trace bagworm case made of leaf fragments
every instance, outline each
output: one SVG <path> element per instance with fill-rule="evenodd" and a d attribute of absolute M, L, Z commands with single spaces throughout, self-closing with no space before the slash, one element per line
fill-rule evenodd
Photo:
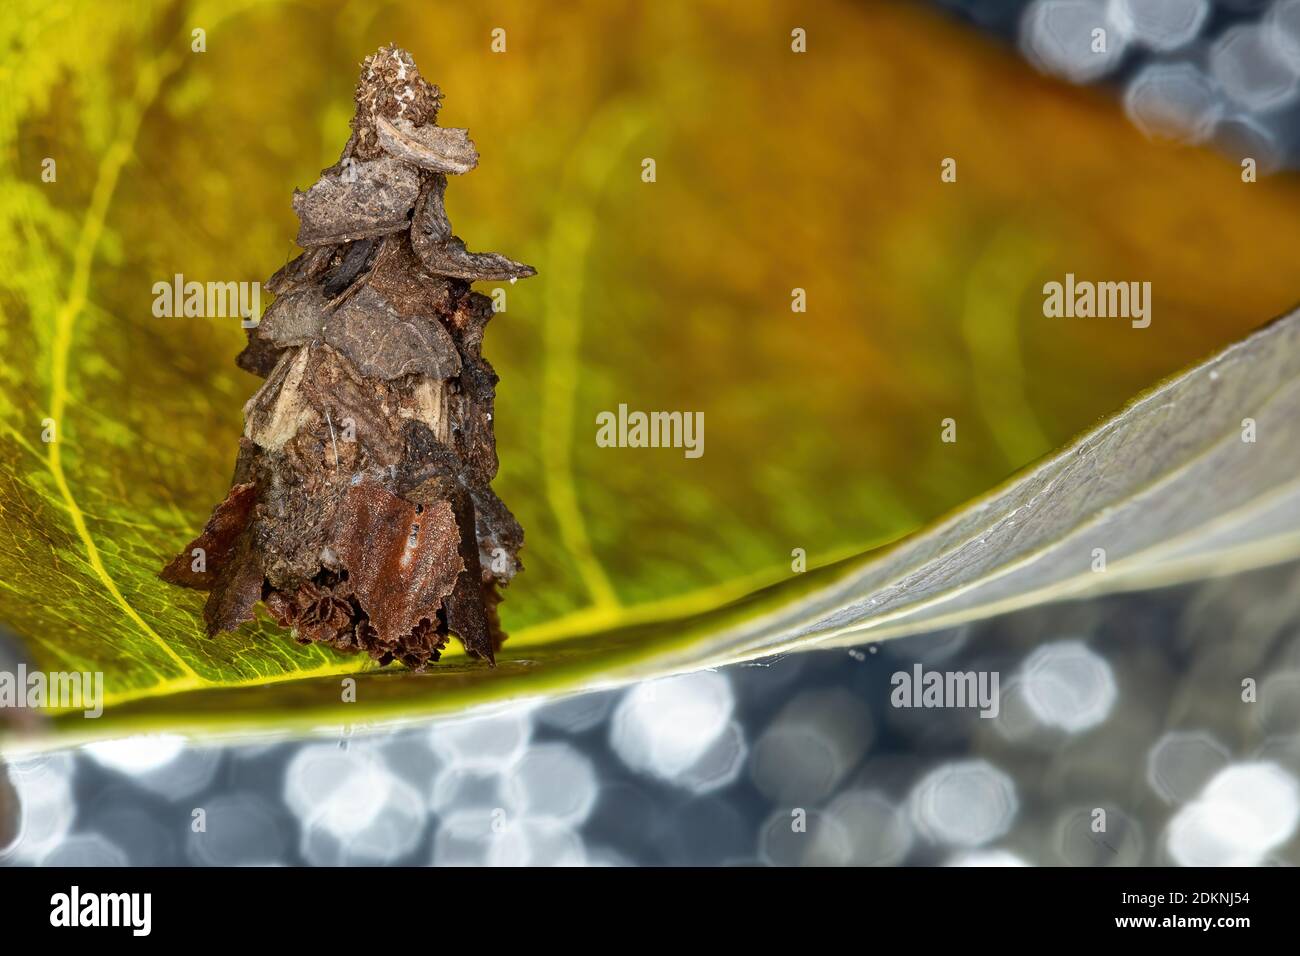
<path fill-rule="evenodd" d="M 321 642 L 343 651 L 364 651 L 383 664 L 396 660 L 417 669 L 437 659 L 453 634 L 470 654 L 492 662 L 503 639 L 496 612 L 501 590 L 520 568 L 521 527 L 489 486 L 498 469 L 492 421 L 496 374 L 480 353 L 485 325 L 493 314 L 489 298 L 469 290 L 473 280 L 511 280 L 536 274 L 532 268 L 495 254 L 470 253 L 451 230 L 444 206 L 445 176 L 473 170 L 478 156 L 466 130 L 436 126 L 442 92 L 421 77 L 409 53 L 389 46 L 364 60 L 351 134 L 339 161 L 292 201 L 301 224 L 297 241 L 306 251 L 274 275 L 266 286 L 277 297 L 250 335 L 238 364 L 267 380 L 246 405 L 233 486 L 198 537 L 161 572 L 168 582 L 210 591 L 203 615 L 210 635 L 249 621 L 258 601 L 302 643 Z"/>

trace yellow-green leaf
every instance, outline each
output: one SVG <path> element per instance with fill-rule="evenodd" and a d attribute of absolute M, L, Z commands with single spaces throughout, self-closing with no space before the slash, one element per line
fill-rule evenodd
<path fill-rule="evenodd" d="M 1005 51 L 931 11 L 905 4 L 757 4 L 741 18 L 721 5 L 618 4 L 381 7 L 366 3 L 128 6 L 26 2 L 1 27 L 0 196 L 0 616 L 43 669 L 104 671 L 109 705 L 100 722 L 60 719 L 70 734 L 161 725 L 187 730 L 401 717 L 711 663 L 866 625 L 873 575 L 938 567 L 852 558 L 921 530 L 1068 441 L 1145 388 L 1238 339 L 1294 304 L 1300 192 L 1293 176 L 1243 184 L 1234 160 L 1143 140 L 1106 94 L 1043 81 Z M 156 571 L 199 527 L 229 485 L 243 403 L 257 383 L 232 364 L 243 335 L 234 321 L 154 318 L 152 286 L 179 273 L 196 280 L 262 281 L 293 253 L 290 190 L 309 184 L 343 144 L 357 61 L 385 42 L 403 44 L 447 95 L 442 122 L 469 127 L 483 158 L 447 192 L 452 221 L 470 244 L 537 264 L 539 277 L 509 288 L 484 348 L 501 375 L 496 420 L 502 470 L 495 486 L 526 528 L 525 566 L 501 609 L 510 638 L 495 672 L 457 657 L 419 677 L 295 643 L 267 622 L 212 640 L 201 635 L 198 596 L 160 583 Z M 939 600 L 916 584 L 891 613 L 940 622 L 942 607 L 979 610 L 1051 594 L 1070 575 L 1022 575 L 1017 537 L 943 572 L 971 589 Z M 1042 286 L 1069 273 L 1091 280 L 1152 282 L 1152 323 L 1044 317 Z M 704 412 L 705 452 L 597 447 L 595 415 L 619 408 Z M 1143 443 L 1059 504 L 1083 523 L 1098 487 L 1137 488 Z M 341 702 L 340 679 L 360 674 L 356 704 Z M 792 27 L 807 29 L 808 54 L 791 51 Z M 1161 539 L 1171 569 L 1178 549 L 1210 546 Z M 490 30 L 507 30 L 507 52 L 492 53 Z M 1235 547 L 1237 529 L 1196 557 Z M 819 571 L 792 573 L 795 548 Z M 941 162 L 956 159 L 957 182 L 941 182 Z M 1005 571 L 976 587 L 984 560 Z M 206 52 L 191 51 L 194 28 L 206 30 Z M 57 161 L 57 181 L 41 181 L 44 159 Z M 956 422 L 958 441 L 942 441 L 943 420 Z"/>

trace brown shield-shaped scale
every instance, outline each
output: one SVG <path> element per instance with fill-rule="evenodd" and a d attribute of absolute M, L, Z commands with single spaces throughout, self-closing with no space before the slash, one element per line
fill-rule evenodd
<path fill-rule="evenodd" d="M 366 378 L 388 380 L 412 374 L 438 380 L 454 377 L 460 370 L 460 358 L 450 335 L 438 321 L 421 317 L 407 318 L 400 315 L 386 299 L 372 289 L 366 287 L 351 298 L 327 321 L 324 332 L 325 341 L 347 357 Z"/>
<path fill-rule="evenodd" d="M 385 156 L 369 162 L 353 162 L 343 165 L 338 173 L 324 176 L 306 192 L 295 192 L 292 205 L 300 220 L 300 229 L 296 242 L 303 247 L 332 244 L 395 232 L 405 227 L 419 194 L 419 177 L 414 168 L 400 161 Z"/>
<path fill-rule="evenodd" d="M 456 580 L 453 592 L 446 597 L 444 604 L 446 623 L 472 656 L 485 658 L 495 665 L 494 654 L 504 637 L 487 613 L 475 511 L 471 495 L 449 474 L 433 474 L 409 492 L 410 498 L 428 507 L 443 504 L 451 506 L 459 531 L 459 553 L 465 570 Z"/>
<path fill-rule="evenodd" d="M 374 481 L 362 481 L 349 487 L 338 512 L 333 534 L 334 549 L 347 572 L 350 589 L 384 644 L 396 644 L 424 620 L 435 624 L 444 599 L 453 590 L 464 565 L 459 553 L 460 533 L 450 504 L 444 500 L 423 507 L 394 494 Z"/>
<path fill-rule="evenodd" d="M 160 577 L 170 583 L 202 590 L 210 590 L 214 588 L 223 569 L 237 549 L 240 537 L 248 526 L 256 497 L 255 484 L 249 482 L 234 485 L 224 500 L 217 505 L 200 535 L 195 539 L 162 570 Z M 195 571 L 195 549 L 202 549 L 204 562 L 202 571 Z"/>
<path fill-rule="evenodd" d="M 252 619 L 254 607 L 261 598 L 264 579 L 262 560 L 252 543 L 253 533 L 244 533 L 238 540 L 234 551 L 218 574 L 204 608 L 204 618 L 207 632 L 211 637 L 222 631 L 232 631 L 241 624 Z"/>
<path fill-rule="evenodd" d="M 316 338 L 319 333 L 327 312 L 327 303 L 320 289 L 314 286 L 309 286 L 298 291 L 281 296 L 269 307 L 256 328 L 254 336 L 281 348 L 304 344 Z"/>
<path fill-rule="evenodd" d="M 478 153 L 466 129 L 443 127 L 433 125 L 417 126 L 400 116 L 390 120 L 382 116 L 375 116 L 375 128 L 380 145 L 393 156 L 406 162 L 440 173 L 462 174 L 470 171 L 477 165 Z"/>

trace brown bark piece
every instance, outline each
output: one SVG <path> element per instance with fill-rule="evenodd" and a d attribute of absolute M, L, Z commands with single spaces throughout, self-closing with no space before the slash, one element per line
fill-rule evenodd
<path fill-rule="evenodd" d="M 434 126 L 415 127 L 409 120 L 399 117 L 390 120 L 379 115 L 374 122 L 380 145 L 393 156 L 408 163 L 440 173 L 461 174 L 469 172 L 478 164 L 478 153 L 468 135 L 468 130 Z"/>
<path fill-rule="evenodd" d="M 389 302 L 371 288 L 366 288 L 349 299 L 326 323 L 324 333 L 325 341 L 350 359 L 364 377 L 388 380 L 407 375 L 416 375 L 439 380 L 452 378 L 460 372 L 460 359 L 450 335 L 439 322 L 423 318 L 408 318 L 399 314 Z"/>
<path fill-rule="evenodd" d="M 348 575 L 348 585 L 383 643 L 395 643 L 423 620 L 436 623 L 443 599 L 452 591 L 464 565 L 459 554 L 460 535 L 451 505 L 443 500 L 426 508 L 398 497 L 375 482 L 364 482 L 351 486 L 343 501 L 332 537 L 341 562 Z M 418 587 L 393 587 L 397 581 L 418 582 Z"/>
<path fill-rule="evenodd" d="M 253 618 L 253 609 L 262 596 L 263 572 L 259 557 L 254 547 L 251 534 L 245 532 L 238 540 L 229 560 L 223 564 L 204 608 L 204 618 L 208 635 L 213 637 L 220 632 L 233 630 Z"/>
<path fill-rule="evenodd" d="M 383 157 L 367 162 L 354 162 L 346 165 L 335 175 L 322 178 L 306 192 L 295 192 L 292 205 L 301 223 L 297 243 L 305 247 L 333 244 L 396 232 L 408 226 L 408 220 L 419 194 L 419 176 L 412 167 L 395 159 Z"/>
<path fill-rule="evenodd" d="M 265 312 L 254 332 L 254 337 L 261 339 L 279 348 L 305 344 L 317 338 L 326 317 L 328 307 L 324 296 L 318 287 L 308 287 L 299 291 L 286 294 L 277 298 Z"/>
<path fill-rule="evenodd" d="M 256 487 L 251 483 L 234 485 L 224 500 L 215 507 L 201 534 L 163 569 L 160 576 L 169 583 L 202 590 L 210 590 L 215 586 L 217 577 L 236 549 L 238 540 L 247 528 L 256 498 Z M 194 549 L 201 549 L 204 553 L 204 571 L 194 571 Z"/>

